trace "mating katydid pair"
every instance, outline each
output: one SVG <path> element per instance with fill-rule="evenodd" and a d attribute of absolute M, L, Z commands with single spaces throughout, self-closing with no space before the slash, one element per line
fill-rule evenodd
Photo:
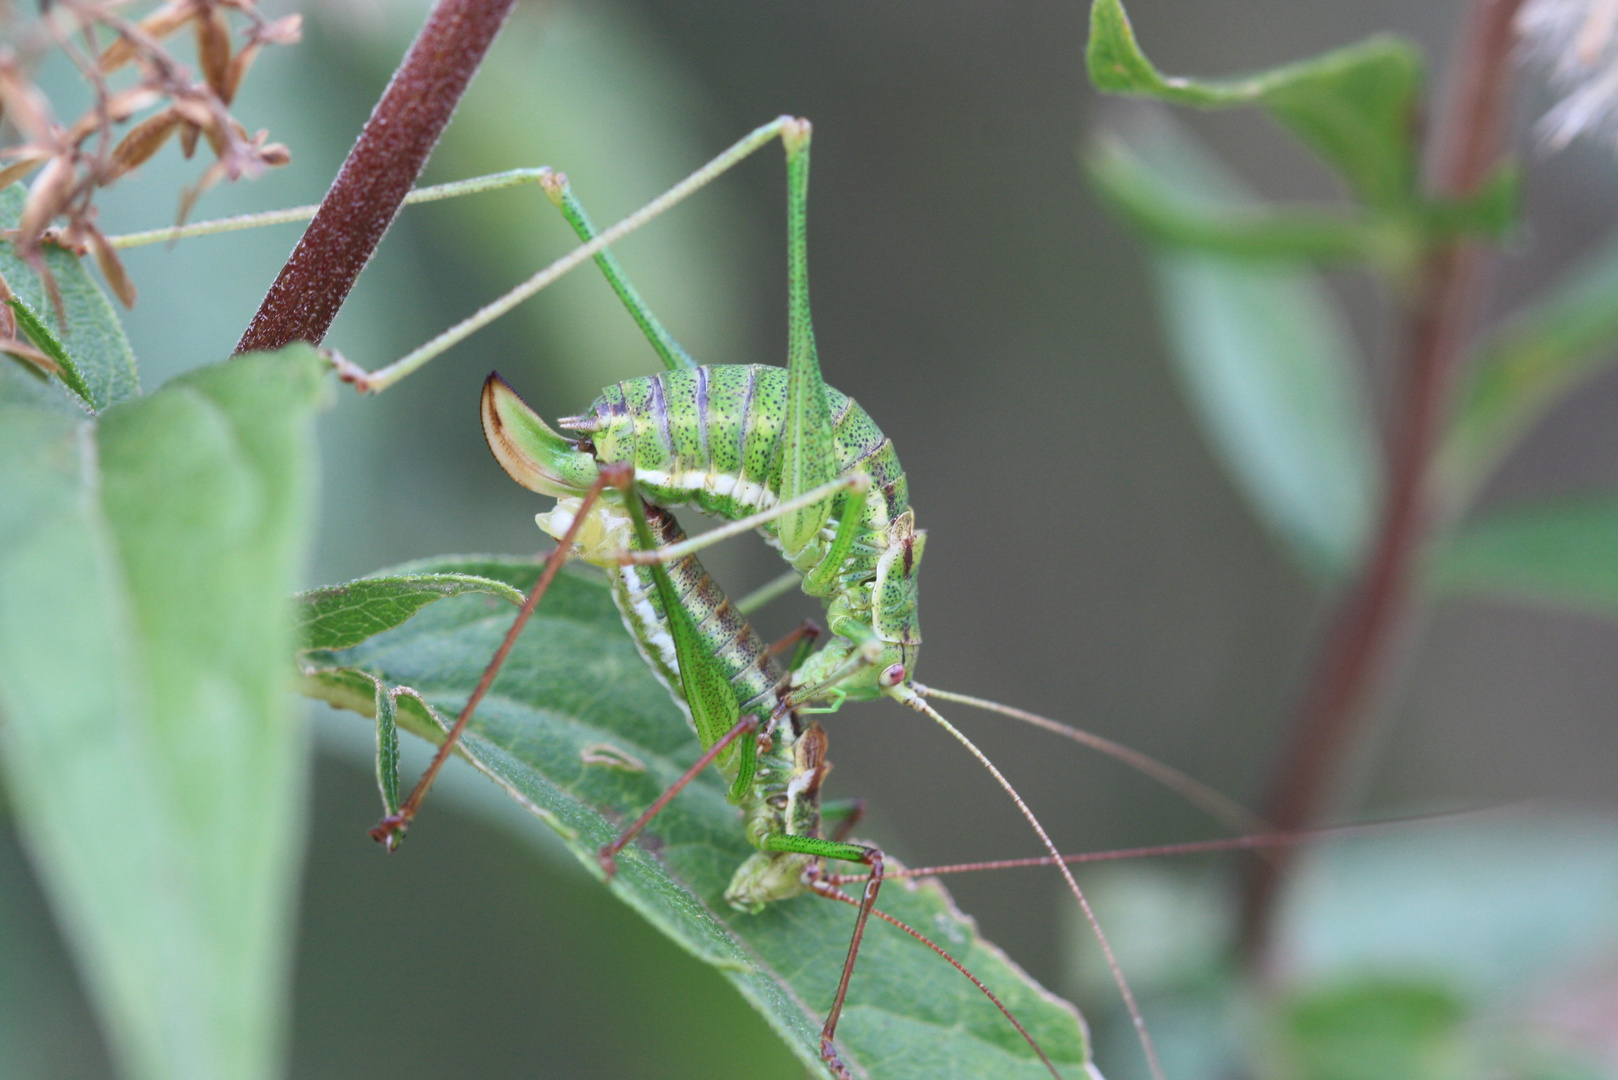
<path fill-rule="evenodd" d="M 513 628 L 411 798 L 380 824 L 374 835 L 393 846 L 490 684 L 503 657 L 564 559 L 572 552 L 607 568 L 617 602 L 638 650 L 687 714 L 705 749 L 699 760 L 600 855 L 609 876 L 615 856 L 675 794 L 711 763 L 723 773 L 755 854 L 734 872 L 725 898 L 738 909 L 752 910 L 806 892 L 848 900 L 838 886 L 858 881 L 865 886 L 835 994 L 825 1008 L 821 1055 L 838 1076 L 851 1075 L 833 1040 L 864 930 L 882 883 L 884 860 L 878 848 L 823 836 L 819 800 L 827 736 L 806 714 L 885 694 L 934 719 L 977 756 L 1016 801 L 1091 922 L 1095 920 L 1052 840 L 992 763 L 923 699 L 935 696 L 983 706 L 981 701 L 928 689 L 913 679 L 917 654 L 916 577 L 923 548 L 894 448 L 861 408 L 822 382 L 809 312 L 805 234 L 810 125 L 785 117 L 762 127 L 645 209 L 599 236 L 560 175 L 534 172 L 586 244 L 475 316 L 382 371 L 370 373 L 334 357 L 339 373 L 363 389 L 382 390 L 580 262 L 594 255 L 669 371 L 610 388 L 587 415 L 562 423 L 578 437 L 557 435 L 495 376 L 484 385 L 484 428 L 497 459 L 521 484 L 561 500 L 540 522 L 561 541 Z M 607 246 L 776 137 L 784 142 L 788 162 L 789 336 L 787 367 L 699 367 L 658 322 L 623 275 Z M 783 669 L 692 557 L 703 545 L 757 527 L 784 553 L 807 592 L 825 599 L 831 640 L 812 653 L 800 647 Z M 1253 819 L 1183 775 L 1098 739 L 1033 718 L 1143 768 L 1241 828 Z M 665 508 L 692 503 L 730 523 L 687 542 Z M 1160 1074 L 1144 1023 L 1099 927 L 1095 928 L 1155 1073 Z M 865 864 L 866 872 L 852 877 L 831 873 L 827 859 Z"/>

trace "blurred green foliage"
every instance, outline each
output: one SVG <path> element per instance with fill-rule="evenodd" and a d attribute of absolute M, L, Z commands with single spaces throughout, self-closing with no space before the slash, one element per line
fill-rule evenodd
<path fill-rule="evenodd" d="M 929 662 L 953 685 L 1080 717 L 1234 788 L 1252 788 L 1319 595 L 1266 549 L 1251 522 L 1263 522 L 1304 566 L 1342 573 L 1360 549 L 1378 489 L 1370 410 L 1380 329 L 1314 266 L 1365 264 L 1394 290 L 1420 245 L 1437 236 L 1504 233 L 1518 190 L 1507 175 L 1467 207 L 1425 205 L 1414 195 L 1413 104 L 1422 91 L 1416 50 L 1386 37 L 1254 78 L 1210 84 L 1164 77 L 1143 57 L 1117 3 L 1096 4 L 1103 85 L 1206 106 L 1255 103 L 1344 173 L 1350 201 L 1279 205 L 1208 185 L 1209 167 L 1164 169 L 1149 152 L 1153 126 L 1127 120 L 1088 160 L 1109 204 L 1148 237 L 1169 334 L 1141 316 L 1152 280 L 1128 245 L 1098 221 L 1070 160 L 1079 132 L 1079 8 L 914 13 L 778 9 L 708 0 L 684 5 L 557 5 L 520 11 L 443 142 L 430 179 L 546 162 L 565 168 L 598 221 L 615 220 L 753 124 L 788 108 L 818 121 L 814 274 L 828 379 L 862 400 L 901 446 L 929 527 Z M 468 776 L 447 779 L 431 825 L 386 863 L 363 836 L 376 800 L 352 760 L 370 753 L 365 725 L 324 716 L 288 1057 L 293 1075 L 799 1076 L 800 1067 L 721 979 L 649 929 L 504 809 Z M 1518 888 L 1485 889 L 1440 857 L 1456 847 L 1446 830 L 1339 878 L 1361 886 L 1332 902 L 1302 884 L 1293 908 L 1342 963 L 1292 972 L 1270 998 L 1238 984 L 1225 962 L 1229 901 L 1198 883 L 1104 913 L 1176 1079 L 1225 1074 L 1238 1054 L 1272 1076 L 1443 1074 L 1479 1055 L 1504 1076 L 1611 1076 L 1571 1003 L 1610 1001 L 1612 936 L 1587 910 L 1617 910 L 1602 869 L 1618 838 L 1554 817 L 1526 839 L 1475 844 L 1478 862 Z M 324 491 L 311 571 L 230 584 L 262 597 L 444 550 L 531 550 L 530 508 L 487 461 L 472 412 L 486 368 L 533 364 L 551 413 L 573 411 L 607 380 L 648 371 L 651 358 L 599 279 L 581 273 L 382 400 L 341 399 L 319 425 Z M 1537 420 L 1550 415 L 1560 462 L 1588 463 L 1603 446 L 1567 395 L 1585 386 L 1599 405 L 1614 346 L 1612 260 L 1598 253 L 1585 273 L 1552 279 L 1483 345 L 1436 479 L 1459 522 L 1432 547 L 1432 588 L 1611 613 L 1611 470 L 1574 468 L 1596 493 L 1553 504 L 1519 474 L 1489 479 L 1515 453 L 1549 455 Z M 1607 624 L 1445 605 L 1446 642 L 1471 660 L 1419 681 L 1384 752 L 1375 805 L 1444 804 L 1539 792 L 1611 796 L 1610 679 L 1530 662 L 1550 651 L 1608 655 Z M 570 243 L 564 226 L 532 191 L 406 213 L 336 328 L 331 342 L 368 365 L 393 358 Z M 621 253 L 644 292 L 701 360 L 778 360 L 780 268 L 758 233 L 780 213 L 780 177 L 762 165 L 659 223 Z M 297 164 L 260 182 L 210 192 L 204 215 L 317 200 L 421 12 L 354 1 L 316 6 L 306 44 L 263 57 L 242 100 L 242 116 L 292 143 Z M 842 790 L 872 799 L 869 833 L 916 862 L 1019 852 L 1023 827 L 911 727 L 837 720 L 832 737 Z M 132 253 L 141 302 L 125 319 L 148 391 L 227 354 L 292 242 L 289 230 Z M 0 848 L 0 1074 L 88 1076 L 108 1070 L 56 933 L 85 949 L 84 921 L 48 919 L 7 818 Z M 1142 0 L 1148 41 L 1212 66 L 1261 64 L 1364 31 L 1359 19 L 1399 18 L 1437 45 L 1448 31 L 1421 7 L 1355 13 L 1340 5 L 1271 4 L 1252 17 Z M 1187 828 L 1161 795 L 1079 767 L 1017 732 L 983 739 L 1075 847 Z M 1047 982 L 1060 976 L 1051 891 L 992 879 L 958 888 L 990 932 Z M 163 224 L 193 167 L 158 159 L 102 205 L 109 232 Z M 254 802 L 270 840 L 242 841 L 237 818 L 213 823 L 255 875 L 284 876 L 301 836 L 300 811 Z M 1236 170 L 1267 196 L 1320 184 L 1281 149 L 1199 118 L 1198 139 L 1261 148 Z M 1583 242 L 1611 197 L 1564 175 L 1538 237 Z M 8 359 L 4 399 L 41 425 L 89 423 Z M 100 632 L 84 578 L 38 602 L 90 628 L 37 669 L 58 672 Z M 33 467 L 6 470 L 0 521 L 36 527 L 26 491 Z M 134 391 L 111 361 L 77 389 L 99 407 Z M 1109 1024 L 1100 1058 L 1108 1075 L 1128 1075 L 1139 1049 Z M 1513 986 L 1469 980 L 1494 944 L 1513 947 Z M 0 442 L 25 456 L 55 445 L 8 414 Z M 38 650 L 54 639 L 10 606 L 11 641 Z M 1166 355 L 1214 452 L 1190 437 Z M 54 316 L 9 265 L 5 274 L 42 324 Z M 743 551 L 720 575 L 763 577 L 766 560 Z M 204 527 L 184 557 L 213 567 Z M 291 635 L 272 613 L 255 632 Z"/>

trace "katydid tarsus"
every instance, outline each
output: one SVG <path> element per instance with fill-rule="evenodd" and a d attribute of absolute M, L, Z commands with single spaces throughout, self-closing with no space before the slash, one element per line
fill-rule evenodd
<path fill-rule="evenodd" d="M 483 396 L 484 427 L 498 459 L 520 483 L 560 499 L 541 524 L 561 542 L 508 638 L 508 647 L 563 559 L 575 551 L 608 568 L 631 634 L 692 721 L 706 750 L 696 769 L 715 762 L 726 775 L 758 854 L 737 872 L 726 898 L 747 909 L 807 890 L 829 895 L 852 878 L 830 874 L 825 859 L 861 862 L 869 868 L 843 975 L 823 1033 L 822 1052 L 834 1072 L 848 1076 L 833 1044 L 837 1015 L 883 875 L 880 850 L 819 836 L 818 789 L 826 736 L 802 714 L 836 709 L 845 701 L 888 696 L 936 721 L 973 753 L 1017 803 L 1091 923 L 1134 1021 L 1153 1074 L 1162 1075 L 1140 1011 L 1085 898 L 1043 827 L 993 764 L 923 699 L 931 696 L 991 708 L 1076 738 L 1156 776 L 1239 829 L 1252 828 L 1253 818 L 1182 774 L 1119 746 L 1031 714 L 924 687 L 913 678 L 920 638 L 916 616 L 916 575 L 923 548 L 894 448 L 861 408 L 822 381 L 809 314 L 805 233 L 810 128 L 806 121 L 783 117 L 755 131 L 643 210 L 598 235 L 560 173 L 533 169 L 427 190 L 418 199 L 536 179 L 586 243 L 502 298 L 392 365 L 371 373 L 334 354 L 337 373 L 367 392 L 384 389 L 588 258 L 594 257 L 668 369 L 663 376 L 632 380 L 607 391 L 588 414 L 562 423 L 581 436 L 570 440 L 551 431 L 505 384 L 491 376 Z M 787 367 L 698 367 L 643 303 L 606 247 L 777 137 L 785 144 L 788 165 L 789 337 Z M 692 583 L 708 581 L 691 554 L 720 539 L 755 528 L 781 549 L 805 591 L 826 601 L 830 641 L 785 672 L 776 671 L 743 619 L 725 620 L 726 602 Z M 502 648 L 409 800 L 373 832 L 390 847 L 396 843 L 499 667 Z M 685 541 L 664 508 L 690 502 L 730 523 Z M 122 239 L 165 239 L 257 223 L 242 219 Z M 612 847 L 621 847 L 645 821 L 644 817 Z M 602 851 L 603 869 L 610 873 L 613 851 Z"/>

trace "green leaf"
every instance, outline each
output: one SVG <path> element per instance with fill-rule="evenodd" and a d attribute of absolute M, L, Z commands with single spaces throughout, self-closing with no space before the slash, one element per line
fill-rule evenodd
<path fill-rule="evenodd" d="M 1462 505 L 1517 442 L 1550 407 L 1572 388 L 1609 366 L 1618 355 L 1618 239 L 1618 234 L 1530 308 L 1516 315 L 1484 345 L 1437 459 L 1435 477 L 1445 497 Z"/>
<path fill-rule="evenodd" d="M 1381 1080 L 1390 1076 L 1409 1080 L 1459 1080 L 1478 1075 L 1478 1065 L 1466 1048 L 1468 1005 L 1445 985 L 1426 980 L 1367 978 L 1321 989 L 1289 1001 L 1280 1020 L 1276 1050 L 1282 1074 L 1305 1080 Z"/>
<path fill-rule="evenodd" d="M 300 571 L 312 504 L 312 412 L 320 393 L 323 367 L 310 348 L 298 346 L 278 354 L 246 357 L 187 375 L 150 396 L 109 408 L 100 420 L 0 399 L 0 716 L 0 763 L 16 820 L 123 1068 L 135 1080 L 269 1079 L 279 1073 L 307 767 L 305 731 L 289 701 L 285 660 L 294 639 L 288 594 Z"/>
<path fill-rule="evenodd" d="M 1440 592 L 1487 593 L 1609 615 L 1618 615 L 1618 498 L 1610 495 L 1511 508 L 1465 526 L 1437 542 L 1427 561 L 1427 585 Z"/>
<path fill-rule="evenodd" d="M 134 355 L 112 305 L 75 254 L 55 245 L 45 244 L 44 261 L 59 290 L 67 324 L 64 329 L 44 283 L 30 266 L 15 256 L 10 241 L 0 242 L 0 274 L 11 288 L 19 324 L 35 345 L 62 364 L 62 382 L 96 412 L 141 394 Z M 15 229 L 28 191 L 20 182 L 0 191 L 0 229 Z"/>
<path fill-rule="evenodd" d="M 1344 175 L 1360 200 L 1377 209 L 1396 210 L 1414 203 L 1416 163 L 1415 124 L 1424 75 L 1420 53 L 1411 43 L 1389 36 L 1380 36 L 1307 60 L 1236 79 L 1199 80 L 1161 75 L 1140 49 L 1120 0 L 1093 0 L 1086 58 L 1091 81 L 1101 91 L 1147 97 L 1206 109 L 1258 103 Z"/>
<path fill-rule="evenodd" d="M 1328 575 L 1341 574 L 1355 564 L 1371 529 L 1380 487 L 1377 441 L 1354 347 L 1334 305 L 1314 273 L 1294 266 L 1169 248 L 1156 251 L 1153 260 L 1170 344 L 1193 408 L 1225 466 L 1260 514 L 1304 567 Z M 1179 127 L 1166 124 L 1132 133 L 1131 147 L 1161 175 L 1171 175 L 1190 197 L 1240 205 L 1247 193 Z"/>
<path fill-rule="evenodd" d="M 462 749 L 474 764 L 555 829 L 590 872 L 600 875 L 595 853 L 699 756 L 699 745 L 676 706 L 636 652 L 602 582 L 565 572 L 559 575 L 468 729 Z M 816 1075 L 826 1075 L 819 1061 L 818 1032 L 835 989 L 852 926 L 853 909 L 808 895 L 774 904 L 759 916 L 737 913 L 721 897 L 733 870 L 751 853 L 719 773 L 710 769 L 655 819 L 644 839 L 621 854 L 611 891 L 692 953 L 723 971 Z M 1048 1077 L 1023 1040 L 973 986 L 924 947 L 885 924 L 872 924 L 838 1035 L 846 1057 L 873 1078 Z M 396 689 L 399 726 L 439 741 L 514 617 L 507 603 L 490 595 L 462 595 L 426 607 L 407 623 L 346 651 L 306 653 L 302 661 L 308 693 L 368 715 L 374 707 L 373 677 Z M 883 888 L 880 906 L 937 940 L 997 992 L 1069 1077 L 1090 1077 L 1083 1026 L 1072 1008 L 1041 989 L 983 940 L 935 882 L 911 886 L 895 881 Z M 473 573 L 526 590 L 540 571 L 532 561 L 512 559 L 503 568 L 482 559 L 412 565 L 409 572 Z M 415 828 L 432 828 L 431 804 Z"/>
<path fill-rule="evenodd" d="M 301 648 L 309 650 L 331 650 L 352 647 L 383 631 L 402 624 L 419 609 L 436 600 L 475 591 L 501 597 L 520 606 L 525 598 L 522 593 L 499 581 L 469 573 L 395 573 L 307 591 L 298 596 Z"/>

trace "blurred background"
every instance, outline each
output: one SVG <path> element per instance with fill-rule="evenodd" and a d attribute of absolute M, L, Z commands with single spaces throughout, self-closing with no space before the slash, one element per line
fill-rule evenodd
<path fill-rule="evenodd" d="M 1212 454 L 1174 375 L 1143 248 L 1088 191 L 1079 151 L 1101 128 L 1137 121 L 1087 87 L 1084 3 L 598 2 L 521 5 L 432 160 L 428 182 L 545 163 L 565 170 L 599 224 L 627 214 L 751 128 L 786 111 L 815 121 L 810 246 L 816 330 L 827 380 L 860 401 L 896 442 L 928 534 L 923 681 L 1054 715 L 1164 759 L 1255 805 L 1335 595 L 1291 563 Z M 459 776 L 391 860 L 364 833 L 377 815 L 366 720 L 312 706 L 321 739 L 296 984 L 294 1077 L 801 1076 L 802 1070 L 725 984 L 641 923 L 473 776 Z M 1451 954 L 1488 952 L 1506 936 L 1512 956 L 1474 977 L 1490 1007 L 1549 1017 L 1589 1076 L 1618 1069 L 1618 629 L 1590 615 L 1455 599 L 1414 619 L 1336 811 L 1338 821 L 1535 800 L 1535 815 L 1355 847 L 1336 868 L 1303 871 L 1293 953 L 1303 967 L 1411 957 L 1441 927 Z M 480 381 L 496 367 L 546 416 L 579 412 L 606 382 L 655 370 L 656 361 L 598 276 L 582 270 L 378 400 L 343 394 L 322 422 L 325 509 L 308 583 L 333 583 L 422 555 L 537 550 L 536 498 L 514 486 L 487 455 L 475 415 Z M 784 174 L 770 149 L 619 248 L 632 277 L 672 330 L 701 361 L 782 363 L 785 343 Z M 369 368 L 393 359 L 569 247 L 571 234 L 535 189 L 407 209 L 326 342 Z M 198 218 L 317 201 L 426 10 L 417 0 L 308 0 L 304 43 L 264 55 L 248 81 L 237 113 L 293 149 L 290 168 L 204 197 Z M 1037 854 L 1038 843 L 987 775 L 921 719 L 882 702 L 830 717 L 833 795 L 867 800 L 861 832 L 912 865 Z M 1132 0 L 1140 41 L 1165 71 L 1217 75 L 1270 66 L 1390 29 L 1412 37 L 1441 71 L 1463 6 L 1454 0 Z M 296 225 L 131 252 L 141 302 L 126 318 L 147 387 L 229 352 L 298 234 Z M 1190 1075 L 1218 1075 L 1207 1016 L 1186 1005 L 1185 970 L 1215 964 L 1228 932 L 1227 862 L 1089 877 L 1119 923 L 1121 961 L 1148 989 L 1148 1018 Z M 1135 774 L 1012 722 L 949 710 L 1018 786 L 1065 851 L 1156 843 L 1216 834 L 1197 812 Z M 0 1075 L 39 1078 L 109 1075 L 109 1067 L 60 941 L 10 831 L 0 831 Z M 1513 309 L 1610 232 L 1618 202 L 1614 149 L 1587 143 L 1529 160 L 1526 222 L 1499 274 L 1496 314 Z M 1104 1016 L 1113 1006 L 1053 873 L 956 878 L 950 888 L 991 937 L 1041 980 Z M 1618 484 L 1618 376 L 1586 385 L 1542 424 L 1493 481 L 1483 503 Z M 1334 197 L 1327 173 L 1251 111 L 1184 118 L 1259 193 L 1280 199 Z M 102 201 L 108 233 L 166 225 L 192 168 L 165 154 Z M 1399 343 L 1390 305 L 1358 274 L 1332 278 L 1374 387 Z M 748 538 L 704 559 L 735 596 L 777 574 L 775 554 Z M 1139 1049 L 1104 1033 L 1099 1064 L 1109 1077 L 1135 1074 Z M 812 603 L 789 596 L 756 619 L 768 637 L 812 614 Z M 1531 74 L 1524 79 L 1524 120 L 1545 104 Z"/>

